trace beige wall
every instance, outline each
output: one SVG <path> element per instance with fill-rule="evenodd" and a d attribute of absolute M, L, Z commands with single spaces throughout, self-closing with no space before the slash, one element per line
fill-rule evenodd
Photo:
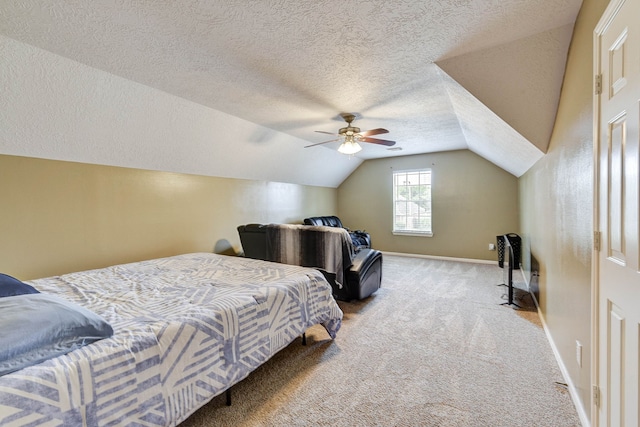
<path fill-rule="evenodd" d="M 372 235 L 373 245 L 376 249 L 386 251 L 474 259 L 497 260 L 497 252 L 488 250 L 488 244 L 496 242 L 496 235 L 519 231 L 518 216 L 518 185 L 517 178 L 471 152 L 467 150 L 454 151 L 365 161 L 338 189 L 338 207 L 339 215 L 346 226 L 355 229 L 365 229 Z M 432 187 L 433 237 L 396 236 L 392 234 L 392 171 L 397 170 L 416 169 L 429 167 L 432 171 Z"/>
<path fill-rule="evenodd" d="M 0 271 L 25 280 L 127 262 L 188 252 L 201 251 L 233 254 L 241 249 L 236 226 L 251 222 L 267 223 L 271 222 L 298 223 L 305 217 L 321 213 L 336 214 L 337 190 L 331 188 L 152 171 L 12 156 L 0 155 L 0 237 Z"/>
<path fill-rule="evenodd" d="M 587 417 L 590 403 L 590 307 L 590 301 L 593 193 L 592 189 L 593 157 L 592 115 L 593 73 L 592 65 L 593 29 L 607 4 L 606 0 L 585 0 L 576 23 L 573 40 L 570 48 L 559 108 L 548 154 L 520 179 L 522 236 L 525 250 L 523 259 L 526 273 L 540 272 L 539 278 L 533 277 L 532 286 L 537 289 L 540 308 L 550 333 L 568 374 L 579 395 Z M 583 344 L 583 364 L 579 368 L 576 359 L 576 339 Z"/>

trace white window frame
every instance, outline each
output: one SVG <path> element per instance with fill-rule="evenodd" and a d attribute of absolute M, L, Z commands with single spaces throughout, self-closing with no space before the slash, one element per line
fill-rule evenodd
<path fill-rule="evenodd" d="M 397 235 L 410 236 L 433 237 L 432 194 L 432 182 L 433 177 L 432 170 L 428 168 L 422 169 L 400 170 L 392 172 L 393 202 L 392 234 Z M 405 187 L 405 185 L 400 186 L 396 185 L 397 177 L 404 175 L 407 179 L 409 175 L 414 175 L 413 179 L 418 173 L 418 183 L 413 185 L 423 186 L 427 186 L 427 207 L 420 207 L 411 200 L 397 194 L 400 187 Z M 420 222 L 421 219 L 428 218 L 429 228 L 420 229 L 416 227 L 396 229 L 398 217 L 405 217 L 405 224 L 410 220 Z M 403 214 L 396 211 L 397 207 L 401 206 L 403 201 L 405 204 L 405 213 Z M 421 200 L 422 205 L 426 200 Z M 411 207 L 415 206 L 417 211 Z M 412 215 L 409 211 L 413 211 Z"/>

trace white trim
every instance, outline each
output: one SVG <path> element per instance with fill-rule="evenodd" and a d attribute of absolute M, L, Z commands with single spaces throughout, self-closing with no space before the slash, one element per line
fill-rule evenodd
<path fill-rule="evenodd" d="M 604 407 L 602 388 L 600 384 L 601 365 L 600 345 L 600 331 L 599 327 L 601 314 L 599 310 L 600 298 L 600 253 L 592 244 L 591 269 L 591 365 L 590 371 L 591 379 L 591 387 L 598 387 L 600 394 L 600 403 L 599 407 L 594 404 L 593 392 L 591 392 L 590 406 L 591 422 L 594 427 L 598 427 L 600 423 L 600 409 Z M 601 166 L 600 162 L 601 102 L 601 94 L 605 89 L 602 81 L 600 94 L 592 94 L 593 116 L 593 140 L 592 144 L 593 154 L 593 189 L 592 224 L 594 233 L 600 231 L 600 174 Z M 602 75 L 601 62 L 602 56 L 601 37 L 613 16 L 625 1 L 611 1 L 600 18 L 593 32 L 593 76 Z M 602 239 L 600 235 L 600 243 L 602 246 Z"/>
<path fill-rule="evenodd" d="M 380 251 L 384 254 L 396 256 L 431 259 L 440 260 L 452 261 L 472 263 L 489 264 L 497 265 L 498 263 L 497 261 L 476 259 L 460 258 L 440 256 L 430 255 L 417 254 L 401 253 L 394 252 Z"/>
<path fill-rule="evenodd" d="M 427 232 L 403 231 L 393 231 L 392 234 L 394 235 L 403 236 L 424 237 L 433 237 L 433 233 L 431 231 Z"/>
<path fill-rule="evenodd" d="M 586 411 L 581 401 L 578 396 L 578 392 L 574 384 L 562 359 L 558 349 L 551 335 L 535 295 L 530 290 L 530 284 L 523 269 L 521 269 L 521 273 L 531 296 L 534 302 L 546 336 L 553 352 L 562 375 L 567 385 L 568 390 L 577 412 L 583 427 L 590 427 L 591 425 Z"/>

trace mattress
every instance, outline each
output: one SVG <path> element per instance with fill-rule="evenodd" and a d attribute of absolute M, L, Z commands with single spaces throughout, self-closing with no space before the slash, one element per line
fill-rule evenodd
<path fill-rule="evenodd" d="M 29 281 L 38 291 L 57 295 L 87 308 L 102 316 L 114 329 L 113 336 L 36 365 L 0 377 L 0 426 L 102 426 L 131 425 L 164 426 L 177 425 L 200 407 L 245 377 L 314 324 L 322 324 L 333 339 L 341 325 L 342 313 L 332 296 L 331 287 L 320 273 L 312 269 L 263 261 L 205 253 L 196 253 L 146 261 Z"/>

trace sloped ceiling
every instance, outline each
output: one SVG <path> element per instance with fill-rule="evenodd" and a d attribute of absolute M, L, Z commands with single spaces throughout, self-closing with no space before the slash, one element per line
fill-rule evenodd
<path fill-rule="evenodd" d="M 300 176 L 287 180 L 335 187 L 365 159 L 467 148 L 519 177 L 546 152 L 555 117 L 568 47 L 581 0 L 395 0 L 317 0 L 310 3 L 292 0 L 189 0 L 166 2 L 147 0 L 94 1 L 88 0 L 48 1 L 23 0 L 0 3 L 0 33 L 10 38 L 243 119 L 266 131 L 258 138 L 283 140 L 267 153 L 260 149 L 255 160 L 245 146 L 237 145 L 250 164 L 264 164 L 264 180 L 275 179 L 267 172 L 282 167 L 282 160 L 296 150 L 317 150 L 325 164 L 335 158 L 334 178 L 304 179 L 305 167 L 298 168 Z M 383 126 L 391 132 L 381 137 L 397 141 L 395 150 L 367 143 L 354 161 L 344 162 L 335 151 L 335 143 L 304 149 L 304 145 L 324 141 L 327 136 L 313 131 L 334 132 L 345 123 L 337 116 L 341 112 L 358 113 L 355 125 L 364 130 Z M 308 156 L 308 168 L 323 167 Z M 238 164 L 237 176 L 248 177 Z M 203 154 L 194 151 L 194 159 Z"/>

